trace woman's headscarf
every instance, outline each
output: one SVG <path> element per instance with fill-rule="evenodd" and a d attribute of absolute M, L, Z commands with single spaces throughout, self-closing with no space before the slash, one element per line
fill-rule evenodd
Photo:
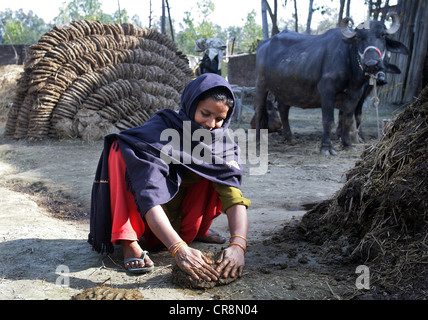
<path fill-rule="evenodd" d="M 106 136 L 104 150 L 98 166 L 92 193 L 91 212 L 91 232 L 89 236 L 89 241 L 97 251 L 111 251 L 110 236 L 106 234 L 111 228 L 108 185 L 99 182 L 108 181 L 108 153 L 113 143 L 118 142 L 126 165 L 126 177 L 130 190 L 134 196 L 137 207 L 142 217 L 152 207 L 166 203 L 172 199 L 177 192 L 185 170 L 190 170 L 211 181 L 238 188 L 241 188 L 242 170 L 238 145 L 231 139 L 228 129 L 234 110 L 229 113 L 222 127 L 211 131 L 204 129 L 193 120 L 196 108 L 199 102 L 199 97 L 205 92 L 213 88 L 224 87 L 235 101 L 232 89 L 226 80 L 221 76 L 209 73 L 201 76 L 189 83 L 183 91 L 181 102 L 181 108 L 178 112 L 168 109 L 164 109 L 156 113 L 144 125 L 124 131 L 118 134 L 113 134 Z M 161 139 L 162 133 L 168 137 L 168 132 L 179 139 Z M 195 137 L 195 133 L 202 133 L 205 138 L 199 141 Z M 201 161 L 200 151 L 203 150 L 205 161 Z M 206 131 L 197 131 L 201 129 Z"/>

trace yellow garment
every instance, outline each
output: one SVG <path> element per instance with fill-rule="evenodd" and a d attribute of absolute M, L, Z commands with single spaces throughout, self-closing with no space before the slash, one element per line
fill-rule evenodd
<path fill-rule="evenodd" d="M 221 208 L 222 212 L 226 212 L 227 210 L 228 209 L 234 205 L 243 205 L 247 208 L 249 207 L 251 203 L 249 199 L 244 198 L 242 193 L 240 189 L 216 183 L 213 183 L 214 188 L 215 188 L 219 195 L 220 200 L 222 204 Z"/>
<path fill-rule="evenodd" d="M 181 223 L 181 205 L 184 198 L 186 194 L 187 188 L 199 181 L 203 178 L 191 171 L 187 171 L 185 176 L 184 176 L 178 192 L 174 198 L 167 203 L 163 205 L 164 210 L 166 213 L 172 225 L 176 231 L 179 231 Z M 252 202 L 248 199 L 244 198 L 242 193 L 240 189 L 217 183 L 213 183 L 214 189 L 218 192 L 219 198 L 222 203 L 221 210 L 225 212 L 231 207 L 238 204 L 246 206 L 248 208 Z"/>

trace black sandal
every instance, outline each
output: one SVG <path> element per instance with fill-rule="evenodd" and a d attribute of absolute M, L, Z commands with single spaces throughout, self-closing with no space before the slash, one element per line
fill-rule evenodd
<path fill-rule="evenodd" d="M 147 273 L 153 270 L 154 268 L 154 266 L 146 266 L 148 267 L 131 268 L 125 269 L 129 272 L 135 274 L 142 274 Z M 124 260 L 124 265 L 128 264 L 128 263 L 137 261 L 139 262 L 141 261 L 145 263 L 144 260 L 148 252 L 144 250 L 140 258 L 132 258 Z"/>

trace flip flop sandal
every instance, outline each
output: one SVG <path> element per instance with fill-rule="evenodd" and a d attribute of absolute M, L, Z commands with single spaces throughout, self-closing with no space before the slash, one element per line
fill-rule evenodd
<path fill-rule="evenodd" d="M 152 271 L 154 268 L 154 266 L 150 266 L 148 267 L 130 268 L 126 269 L 126 271 L 131 273 L 134 274 L 143 274 Z M 132 258 L 124 260 L 124 265 L 131 262 L 140 261 L 144 262 L 145 257 L 148 252 L 144 250 L 140 258 Z"/>

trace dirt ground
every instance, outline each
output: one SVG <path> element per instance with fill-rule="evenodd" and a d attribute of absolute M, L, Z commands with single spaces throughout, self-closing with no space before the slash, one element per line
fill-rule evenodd
<path fill-rule="evenodd" d="M 282 241 L 279 236 L 285 225 L 296 223 L 313 204 L 332 197 L 343 185 L 345 172 L 354 166 L 364 148 L 376 140 L 377 130 L 375 109 L 370 108 L 364 112 L 364 130 L 368 138 L 365 144 L 358 144 L 355 151 L 342 151 L 339 142 L 335 140 L 338 157 L 326 157 L 318 154 L 321 135 L 321 110 L 304 110 L 293 108 L 290 115 L 290 123 L 298 141 L 293 145 L 285 144 L 280 133 L 269 134 L 268 173 L 260 176 L 250 175 L 247 166 L 243 183 L 243 194 L 253 202 L 248 211 L 250 224 L 249 241 L 244 277 L 226 286 L 220 286 L 207 290 L 185 289 L 171 283 L 171 273 L 174 261 L 167 252 L 151 252 L 150 256 L 157 266 L 153 272 L 139 276 L 130 276 L 124 271 L 121 250 L 118 246 L 112 256 L 102 256 L 93 251 L 88 243 L 90 195 L 95 170 L 102 148 L 102 141 L 91 143 L 52 140 L 33 143 L 4 139 L 5 115 L 0 119 L 0 299 L 7 300 L 66 300 L 86 289 L 102 285 L 122 289 L 137 289 L 146 300 L 296 300 L 351 299 L 371 291 L 356 289 L 356 266 L 343 267 L 332 261 L 325 260 L 319 248 L 306 243 Z M 225 215 L 215 220 L 213 227 L 227 237 L 229 233 Z M 222 249 L 221 245 L 194 243 L 193 247 L 215 251 Z M 381 107 L 380 118 L 390 118 L 395 108 Z M 244 114 L 241 126 L 248 129 L 251 114 Z"/>

